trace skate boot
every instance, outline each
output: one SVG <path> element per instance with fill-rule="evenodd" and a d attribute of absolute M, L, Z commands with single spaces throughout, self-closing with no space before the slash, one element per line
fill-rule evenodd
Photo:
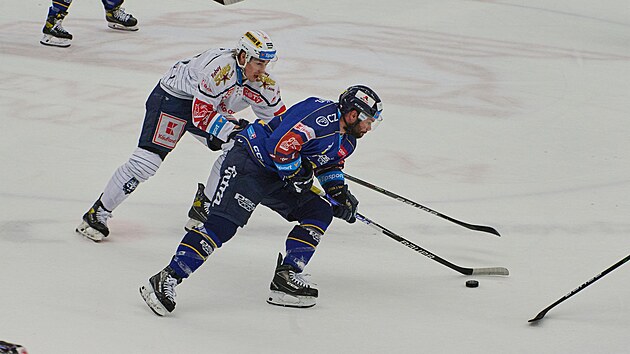
<path fill-rule="evenodd" d="M 23 346 L 3 341 L 0 340 L 0 354 L 27 354 L 26 350 Z"/>
<path fill-rule="evenodd" d="M 282 255 L 280 254 L 278 260 L 274 276 L 270 286 L 271 291 L 267 301 L 270 304 L 289 307 L 305 308 L 314 306 L 318 294 L 318 290 L 312 287 L 299 271 L 290 265 L 282 265 Z"/>
<path fill-rule="evenodd" d="M 110 28 L 114 29 L 130 31 L 138 31 L 137 23 L 137 19 L 132 16 L 132 15 L 125 12 L 124 8 L 121 8 L 120 5 L 110 10 L 106 10 L 106 19 Z"/>
<path fill-rule="evenodd" d="M 141 285 L 139 289 L 141 296 L 149 307 L 156 315 L 163 316 L 173 311 L 176 305 L 175 300 L 176 295 L 175 291 L 175 287 L 183 281 L 182 280 L 169 265 L 149 279 L 148 284 Z"/>
<path fill-rule="evenodd" d="M 65 47 L 69 47 L 71 43 L 73 36 L 62 27 L 62 22 L 67 13 L 63 12 L 60 12 L 55 15 L 52 15 L 48 17 L 42 31 L 44 35 L 40 41 L 41 44 L 50 46 Z"/>
<path fill-rule="evenodd" d="M 204 192 L 205 187 L 202 183 L 198 183 L 198 189 L 195 196 L 193 203 L 188 213 L 190 219 L 184 227 L 187 232 L 194 228 L 200 228 L 204 224 L 207 219 L 211 202 L 206 196 Z"/>
<path fill-rule="evenodd" d="M 77 232 L 96 242 L 100 242 L 103 238 L 108 236 L 109 232 L 107 225 L 107 219 L 112 217 L 111 211 L 105 210 L 99 196 L 99 199 L 94 204 L 83 216 L 83 221 L 76 229 Z"/>

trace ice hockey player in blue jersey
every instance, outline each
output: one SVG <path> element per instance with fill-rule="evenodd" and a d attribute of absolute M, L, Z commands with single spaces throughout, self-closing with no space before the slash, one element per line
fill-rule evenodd
<path fill-rule="evenodd" d="M 141 296 L 154 313 L 163 316 L 175 309 L 175 287 L 200 267 L 212 253 L 233 237 L 239 227 L 244 227 L 257 205 L 262 204 L 273 210 L 290 222 L 297 222 L 286 237 L 284 257 L 279 255 L 267 302 L 275 305 L 304 308 L 314 306 L 319 292 L 301 274 L 309 262 L 334 216 L 350 223 L 355 222 L 358 202 L 348 189 L 342 171 L 345 161 L 355 150 L 357 141 L 381 121 L 382 104 L 380 98 L 369 87 L 353 85 L 341 94 L 338 102 L 312 97 L 294 105 L 283 114 L 275 117 L 267 123 L 259 119 L 248 126 L 236 136 L 234 145 L 221 165 L 220 182 L 214 193 L 206 222 L 201 227 L 192 229 L 185 234 L 169 264 L 140 287 Z M 328 195 L 336 200 L 335 206 L 310 190 L 315 175 Z"/>
<path fill-rule="evenodd" d="M 63 28 L 62 23 L 68 12 L 68 9 L 73 0 L 53 0 L 48 12 L 46 21 L 42 31 L 43 36 L 39 43 L 44 45 L 62 47 L 69 47 L 73 38 L 71 34 Z M 137 21 L 132 15 L 126 12 L 121 6 L 124 0 L 102 0 L 105 11 L 105 18 L 109 27 L 113 29 L 129 31 L 134 31 L 138 30 Z"/>

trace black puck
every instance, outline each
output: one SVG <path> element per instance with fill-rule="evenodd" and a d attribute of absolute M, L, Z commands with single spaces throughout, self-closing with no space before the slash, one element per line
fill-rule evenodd
<path fill-rule="evenodd" d="M 466 287 L 473 288 L 475 288 L 479 286 L 479 282 L 475 280 L 470 280 L 466 281 Z"/>

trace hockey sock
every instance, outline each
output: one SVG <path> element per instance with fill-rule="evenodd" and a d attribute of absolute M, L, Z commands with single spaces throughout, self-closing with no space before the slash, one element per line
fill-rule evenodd
<path fill-rule="evenodd" d="M 117 169 L 107 184 L 101 197 L 101 201 L 106 209 L 112 211 L 122 203 L 136 188 L 140 183 L 146 181 L 157 172 L 162 162 L 162 160 L 159 155 L 141 148 L 137 148 L 128 161 Z"/>
<path fill-rule="evenodd" d="M 52 2 L 52 6 L 49 8 L 48 17 L 52 16 L 54 17 L 59 13 L 67 13 L 69 7 L 72 1 L 73 0 L 58 0 Z"/>
<path fill-rule="evenodd" d="M 175 255 L 172 259 L 170 265 L 180 277 L 186 278 L 200 267 L 212 253 L 216 249 L 220 247 L 234 235 L 238 226 L 231 221 L 215 215 L 210 215 L 204 226 L 198 229 L 194 228 L 187 232 L 177 249 Z"/>
<path fill-rule="evenodd" d="M 288 264 L 301 271 L 308 263 L 314 253 L 316 248 L 319 243 L 324 232 L 324 230 L 311 224 L 303 224 L 294 227 L 289 234 L 285 243 L 286 249 L 286 255 L 284 258 L 283 264 Z"/>
<path fill-rule="evenodd" d="M 125 1 L 123 0 L 102 0 L 103 5 L 106 11 L 107 10 L 111 10 L 118 6 L 123 5 L 121 4 Z"/>

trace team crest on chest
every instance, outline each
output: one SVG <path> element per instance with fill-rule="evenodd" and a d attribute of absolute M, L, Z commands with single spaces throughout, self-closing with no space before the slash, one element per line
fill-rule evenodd
<path fill-rule="evenodd" d="M 212 75 L 211 75 L 215 82 L 216 86 L 219 86 L 220 84 L 224 84 L 231 79 L 234 74 L 234 72 L 232 69 L 230 64 L 225 65 L 227 66 L 221 67 L 219 66 L 213 73 Z"/>

